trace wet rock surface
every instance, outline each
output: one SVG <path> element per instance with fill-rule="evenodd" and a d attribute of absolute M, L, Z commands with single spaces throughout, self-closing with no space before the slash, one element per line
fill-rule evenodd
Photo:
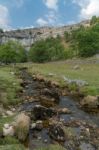
<path fill-rule="evenodd" d="M 51 83 L 50 81 L 46 81 L 42 76 L 38 76 L 34 75 L 33 76 L 29 75 L 25 69 L 24 69 L 22 70 L 21 71 L 21 77 L 23 80 L 24 86 L 22 85 L 24 88 L 22 93 L 23 101 L 24 101 L 19 108 L 19 112 L 21 112 L 25 111 L 30 116 L 31 120 L 28 143 L 29 143 L 29 148 L 30 150 L 38 148 L 45 147 L 44 148 L 51 144 L 58 143 L 62 145 L 66 150 L 99 150 L 99 114 L 92 114 L 88 113 L 81 109 L 81 108 L 78 102 L 67 96 L 61 96 L 61 93 L 59 88 L 57 84 L 56 85 Z"/>

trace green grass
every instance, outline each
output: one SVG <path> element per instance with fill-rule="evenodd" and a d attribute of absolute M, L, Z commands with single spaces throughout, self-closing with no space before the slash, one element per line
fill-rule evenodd
<path fill-rule="evenodd" d="M 66 150 L 66 149 L 62 147 L 62 146 L 58 144 L 56 145 L 57 144 L 53 144 L 49 146 L 44 148 L 34 149 L 37 150 Z"/>
<path fill-rule="evenodd" d="M 29 150 L 27 149 L 22 145 L 20 144 L 12 144 L 10 145 L 4 145 L 0 146 L 0 150 Z"/>
<path fill-rule="evenodd" d="M 5 117 L 0 117 L 0 132 L 1 132 L 5 123 L 11 123 L 12 122 L 14 117 L 10 116 L 12 117 L 7 117 L 3 118 Z"/>
<path fill-rule="evenodd" d="M 48 76 L 49 73 L 53 73 L 57 75 L 56 76 L 49 79 L 56 80 L 57 80 L 62 84 L 64 84 L 62 77 L 63 76 L 65 76 L 70 79 L 76 79 L 83 80 L 88 82 L 89 86 L 87 86 L 81 89 L 85 94 L 95 95 L 99 95 L 99 60 L 97 60 L 97 63 L 93 63 L 96 61 L 96 58 L 92 58 L 88 59 L 82 59 L 84 60 L 79 59 L 69 60 L 65 61 L 55 62 L 40 64 L 30 63 L 32 64 L 25 64 L 23 65 L 28 67 L 30 72 L 33 73 L 40 73 L 44 75 L 44 76 Z M 79 65 L 80 67 L 80 69 L 76 70 L 72 68 L 76 65 Z"/>
<path fill-rule="evenodd" d="M 17 97 L 18 92 L 20 89 L 20 81 L 15 74 L 13 75 L 10 73 L 12 72 L 16 73 L 17 70 L 11 66 L 1 67 L 0 65 L 0 103 L 1 103 L 5 106 L 12 105 L 13 103 L 13 105 L 19 102 L 20 101 Z"/>

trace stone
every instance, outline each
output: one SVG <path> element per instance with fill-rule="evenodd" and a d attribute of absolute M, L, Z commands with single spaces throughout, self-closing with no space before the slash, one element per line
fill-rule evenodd
<path fill-rule="evenodd" d="M 56 75 L 57 74 L 51 73 L 49 73 L 48 76 L 52 77 Z"/>
<path fill-rule="evenodd" d="M 36 77 L 37 80 L 41 82 L 45 80 L 43 75 L 38 74 Z"/>
<path fill-rule="evenodd" d="M 46 139 L 45 138 L 44 143 L 47 143 L 49 141 Z"/>
<path fill-rule="evenodd" d="M 42 130 L 43 128 L 43 122 L 40 120 L 39 119 L 36 123 L 36 129 L 38 130 Z"/>
<path fill-rule="evenodd" d="M 30 126 L 30 117 L 25 114 L 26 113 L 22 113 L 18 115 L 16 119 L 15 129 L 15 133 L 17 137 L 20 141 L 25 141 L 28 135 Z"/>
<path fill-rule="evenodd" d="M 60 142 L 64 142 L 65 140 L 65 133 L 62 127 L 62 125 L 58 124 L 54 124 L 52 125 L 51 125 L 49 129 L 49 133 L 50 137 L 56 141 Z"/>
<path fill-rule="evenodd" d="M 7 112 L 6 110 L 6 115 L 11 116 L 15 115 L 14 114 L 12 111 L 8 110 Z"/>
<path fill-rule="evenodd" d="M 47 108 L 40 105 L 36 105 L 33 109 L 32 114 L 35 120 L 44 120 L 49 118 L 56 114 L 56 111 L 55 110 L 51 108 Z"/>
<path fill-rule="evenodd" d="M 9 125 L 10 124 L 5 124 L 3 128 L 3 136 L 14 136 L 15 132 L 14 127 Z"/>
<path fill-rule="evenodd" d="M 67 108 L 61 108 L 57 111 L 61 114 L 70 114 L 72 112 Z"/>
<path fill-rule="evenodd" d="M 90 111 L 92 110 L 93 112 L 93 108 L 95 112 L 97 110 L 98 110 L 99 106 L 99 98 L 97 96 L 93 96 L 87 95 L 89 96 L 83 97 L 85 98 L 81 100 L 80 103 L 82 107 L 83 108 Z M 95 110 L 95 109 L 96 109 L 96 110 Z"/>
<path fill-rule="evenodd" d="M 44 88 L 41 92 L 41 94 L 46 96 L 50 98 L 50 99 L 53 98 L 54 98 L 56 102 L 59 101 L 60 93 L 56 88 L 50 88 L 52 89 Z"/>
<path fill-rule="evenodd" d="M 35 129 L 36 127 L 36 123 L 32 123 L 31 125 L 31 129 Z"/>
<path fill-rule="evenodd" d="M 78 65 L 76 65 L 72 68 L 75 70 L 81 69 L 80 68 L 80 66 Z"/>
<path fill-rule="evenodd" d="M 43 139 L 39 136 L 38 139 L 39 140 Z"/>

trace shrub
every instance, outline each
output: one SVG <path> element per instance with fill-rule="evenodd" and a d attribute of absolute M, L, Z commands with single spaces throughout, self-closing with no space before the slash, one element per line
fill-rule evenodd
<path fill-rule="evenodd" d="M 36 62 L 41 62 L 39 63 L 50 61 L 62 59 L 64 56 L 64 48 L 62 44 L 61 45 L 61 41 L 60 38 L 57 37 L 56 39 L 52 38 L 47 38 L 49 39 L 39 41 L 35 43 L 32 47 L 29 52 L 29 57 L 31 61 Z"/>
<path fill-rule="evenodd" d="M 27 57 L 26 58 L 26 53 L 23 47 L 17 42 L 15 42 L 9 41 L 9 42 L 0 46 L 0 62 L 7 63 L 5 64 L 9 63 L 24 62 L 26 61 Z"/>

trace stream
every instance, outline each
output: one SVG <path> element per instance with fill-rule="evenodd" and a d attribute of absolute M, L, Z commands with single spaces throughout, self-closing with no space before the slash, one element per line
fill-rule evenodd
<path fill-rule="evenodd" d="M 90 114 L 81 110 L 79 106 L 77 101 L 73 100 L 74 99 L 68 96 L 60 96 L 59 102 L 55 107 L 56 109 L 63 108 L 67 108 L 73 113 L 67 114 L 60 114 L 57 116 L 59 120 L 61 120 L 64 122 L 65 128 L 71 129 L 73 133 L 73 137 L 67 140 L 63 143 L 62 142 L 62 146 L 68 150 L 78 150 L 78 146 L 79 148 L 79 150 L 99 150 L 99 115 L 97 114 Z M 39 97 L 40 97 L 41 92 L 44 88 L 48 88 L 47 85 L 46 86 L 44 82 L 39 82 L 38 80 L 34 80 L 32 76 L 31 76 L 25 69 L 21 70 L 21 77 L 23 80 L 25 84 L 24 85 L 23 99 L 26 101 L 20 106 L 19 111 L 22 111 L 31 112 L 33 108 L 37 105 L 41 105 Z M 41 131 L 38 131 L 30 129 L 29 136 L 29 140 L 28 138 L 29 144 L 29 149 L 31 150 L 42 147 L 47 147 L 48 145 L 56 143 L 49 135 L 48 132 L 48 128 L 44 127 Z M 85 133 L 88 129 L 89 133 Z M 49 90 L 51 88 L 50 86 Z M 75 124 L 76 121 L 76 126 Z M 88 134 L 90 135 L 85 135 Z M 92 139 L 93 137 L 93 141 Z M 94 141 L 95 139 L 95 143 Z"/>

